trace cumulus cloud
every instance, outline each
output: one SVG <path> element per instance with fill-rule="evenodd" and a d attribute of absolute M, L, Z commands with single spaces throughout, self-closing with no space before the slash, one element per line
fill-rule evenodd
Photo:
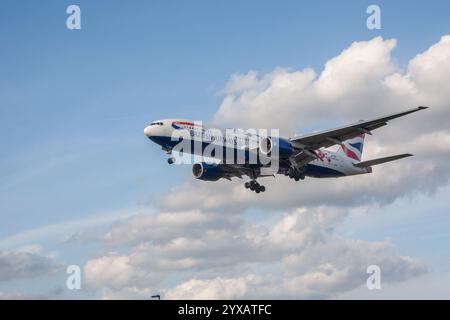
<path fill-rule="evenodd" d="M 399 198 L 434 192 L 449 181 L 450 131 L 450 91 L 445 87 L 450 81 L 450 36 L 445 36 L 427 50 L 411 59 L 403 71 L 390 56 L 398 42 L 393 39 L 385 40 L 380 37 L 367 41 L 355 42 L 325 64 L 323 71 L 319 73 L 312 69 L 296 70 L 278 68 L 261 76 L 255 71 L 233 75 L 223 90 L 224 99 L 214 118 L 215 122 L 245 127 L 287 128 L 291 132 L 325 121 L 340 124 L 394 112 L 418 105 L 430 105 L 432 109 L 397 120 L 366 138 L 364 159 L 406 152 L 416 153 L 416 157 L 376 167 L 373 174 L 339 179 L 309 179 L 299 184 L 284 177 L 266 178 L 267 192 L 261 196 L 244 190 L 241 182 L 209 183 L 192 179 L 167 192 L 159 204 L 160 213 L 139 215 L 117 224 L 100 238 L 106 246 L 116 248 L 120 253 L 102 255 L 87 262 L 85 266 L 86 278 L 90 286 L 101 289 L 104 297 L 146 296 L 151 292 L 159 292 L 166 298 L 327 298 L 364 285 L 367 278 L 366 267 L 373 264 L 380 266 L 384 282 L 393 283 L 410 279 L 426 272 L 427 268 L 423 261 L 400 254 L 387 240 L 371 242 L 337 236 L 333 230 L 353 211 L 362 211 L 365 207 L 387 205 Z M 246 213 L 254 211 L 271 212 L 272 216 L 265 221 L 256 221 L 246 218 Z"/>
<path fill-rule="evenodd" d="M 349 290 L 363 285 L 367 276 L 364 271 L 370 264 L 378 264 L 382 269 L 386 280 L 392 282 L 401 281 L 426 272 L 426 265 L 415 259 L 398 255 L 389 243 L 372 243 L 349 239 L 343 239 L 333 234 L 333 227 L 349 214 L 347 210 L 329 207 L 321 207 L 314 209 L 297 209 L 284 215 L 268 228 L 261 223 L 253 223 L 241 217 L 235 229 L 225 225 L 205 228 L 202 234 L 198 233 L 189 234 L 182 232 L 169 238 L 144 241 L 133 247 L 127 255 L 111 254 L 87 261 L 84 269 L 87 283 L 92 288 L 102 288 L 105 297 L 124 297 L 128 293 L 133 296 L 146 295 L 150 292 L 160 292 L 168 299 L 187 298 L 211 299 L 220 298 L 295 298 L 328 297 L 334 293 Z M 182 281 L 173 287 L 167 288 L 162 284 L 174 277 L 181 277 Z M 178 230 L 190 229 L 190 222 L 186 220 Z M 142 239 L 141 233 L 149 232 L 143 229 L 133 235 L 138 239 Z M 139 216 L 131 220 L 141 219 L 145 221 L 149 217 Z M 124 244 L 130 243 L 130 238 L 123 239 Z M 156 233 L 158 228 L 165 229 L 166 225 L 155 227 Z M 220 219 L 218 215 L 212 215 L 213 219 Z M 119 245 L 120 238 L 113 242 Z M 178 213 L 182 218 L 184 213 Z M 104 241 L 110 241 L 109 237 Z"/>
<path fill-rule="evenodd" d="M 92 287 L 121 288 L 131 283 L 138 282 L 142 284 L 146 283 L 147 280 L 152 277 L 152 272 L 145 272 L 134 267 L 132 263 L 133 256 L 119 255 L 111 254 L 113 255 L 104 256 L 97 259 L 88 261 L 85 266 L 85 276 L 87 284 Z"/>
<path fill-rule="evenodd" d="M 380 37 L 367 41 L 355 42 L 337 56 L 329 60 L 320 74 L 309 68 L 302 70 L 292 70 L 284 68 L 277 68 L 273 71 L 258 77 L 255 71 L 244 74 L 237 74 L 232 76 L 224 91 L 225 97 L 214 118 L 215 122 L 250 127 L 299 129 L 305 126 L 310 127 L 314 121 L 323 121 L 325 116 L 328 120 L 351 121 L 400 110 L 409 106 L 428 105 L 433 107 L 432 113 L 420 115 L 420 121 L 413 117 L 408 119 L 409 123 L 423 123 L 436 120 L 432 125 L 449 123 L 448 105 L 450 98 L 446 85 L 450 79 L 450 36 L 443 36 L 440 41 L 410 61 L 406 70 L 402 71 L 393 61 L 391 54 L 397 43 L 394 39 L 384 40 Z M 409 127 L 398 122 L 403 129 Z"/>
<path fill-rule="evenodd" d="M 346 291 L 357 287 L 367 279 L 367 267 L 371 265 L 377 265 L 381 268 L 384 282 L 390 283 L 402 281 L 421 274 L 426 270 L 426 266 L 421 262 L 406 256 L 401 256 L 387 242 L 377 242 L 371 243 L 359 240 L 336 238 L 333 242 L 317 244 L 313 250 L 307 250 L 285 257 L 282 264 L 287 275 L 285 286 L 292 292 L 296 292 L 301 288 L 310 295 L 320 295 Z"/>
<path fill-rule="evenodd" d="M 154 243 L 164 242 L 177 236 L 199 234 L 203 233 L 205 229 L 227 225 L 230 229 L 236 227 L 237 220 L 226 216 L 206 214 L 199 210 L 191 210 L 193 211 L 173 212 L 165 212 L 158 214 L 145 214 L 137 215 L 123 223 L 116 223 L 112 228 L 102 239 L 110 245 L 118 244 L 122 245 L 126 244 L 131 245 L 150 240 Z"/>
<path fill-rule="evenodd" d="M 207 299 L 211 300 L 216 299 L 235 299 L 244 297 L 248 290 L 247 286 L 251 281 L 255 277 L 250 276 L 246 277 L 236 278 L 228 278 L 224 279 L 220 277 L 205 280 L 193 279 L 186 281 L 167 292 L 166 297 L 168 299 Z"/>

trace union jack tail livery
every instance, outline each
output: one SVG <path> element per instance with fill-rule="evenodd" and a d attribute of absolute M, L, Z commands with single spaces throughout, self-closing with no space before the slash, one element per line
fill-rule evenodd
<path fill-rule="evenodd" d="M 360 135 L 354 138 L 344 141 L 338 151 L 338 153 L 342 153 L 347 157 L 358 162 L 361 161 L 364 143 L 365 134 L 360 134 Z"/>

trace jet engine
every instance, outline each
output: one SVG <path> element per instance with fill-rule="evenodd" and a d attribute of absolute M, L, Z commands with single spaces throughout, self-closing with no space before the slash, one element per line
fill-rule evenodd
<path fill-rule="evenodd" d="M 216 181 L 223 177 L 224 172 L 223 171 L 217 164 L 210 164 L 203 162 L 199 163 L 197 163 L 193 165 L 192 170 L 194 177 L 201 180 L 208 181 Z"/>

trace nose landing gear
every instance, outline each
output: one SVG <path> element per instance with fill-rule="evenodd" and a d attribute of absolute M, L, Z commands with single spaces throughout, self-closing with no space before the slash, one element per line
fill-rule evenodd
<path fill-rule="evenodd" d="M 162 148 L 165 152 L 166 150 L 167 155 L 171 156 L 167 159 L 168 164 L 173 164 L 177 161 L 176 160 L 172 155 L 172 149 L 163 147 Z"/>
<path fill-rule="evenodd" d="M 256 180 L 251 180 L 253 181 L 246 182 L 244 186 L 245 186 L 246 189 L 249 189 L 257 193 L 264 192 L 265 192 L 266 189 L 265 186 L 259 184 Z"/>

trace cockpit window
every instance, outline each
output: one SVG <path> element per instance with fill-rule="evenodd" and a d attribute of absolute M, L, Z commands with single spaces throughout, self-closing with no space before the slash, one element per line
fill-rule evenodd
<path fill-rule="evenodd" d="M 162 126 L 163 124 L 163 122 L 154 122 L 149 124 L 151 125 L 149 126 L 158 125 Z"/>

